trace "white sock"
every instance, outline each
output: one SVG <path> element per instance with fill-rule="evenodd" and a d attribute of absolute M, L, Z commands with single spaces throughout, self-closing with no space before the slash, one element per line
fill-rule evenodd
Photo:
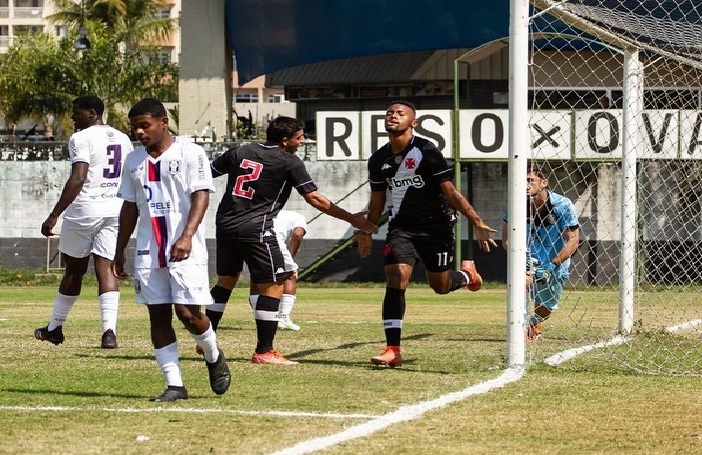
<path fill-rule="evenodd" d="M 192 337 L 195 341 L 202 349 L 204 358 L 208 363 L 212 363 L 216 362 L 219 356 L 219 351 L 217 344 L 216 332 L 212 328 L 211 323 L 210 326 L 204 333 L 199 335 L 191 334 Z"/>
<path fill-rule="evenodd" d="M 205 306 L 205 309 L 208 310 L 223 313 L 225 310 L 227 304 L 225 303 L 215 303 Z"/>
<path fill-rule="evenodd" d="M 100 295 L 99 298 L 102 320 L 103 333 L 110 329 L 116 334 L 117 315 L 118 311 L 120 294 L 119 291 L 109 291 Z"/>
<path fill-rule="evenodd" d="M 253 310 L 255 311 L 256 309 L 258 299 L 259 295 L 249 295 L 249 302 L 252 309 Z"/>
<path fill-rule="evenodd" d="M 162 371 L 167 386 L 172 386 L 183 387 L 183 383 L 179 363 L 179 359 L 177 341 L 162 348 L 154 349 L 155 358 Z"/>
<path fill-rule="evenodd" d="M 53 305 L 52 315 L 48 325 L 48 330 L 51 331 L 64 324 L 71 309 L 78 298 L 78 296 L 66 296 L 57 291 Z"/>
<path fill-rule="evenodd" d="M 279 316 L 284 319 L 289 318 L 294 305 L 296 299 L 296 295 L 290 294 L 283 294 L 280 303 L 279 312 Z"/>

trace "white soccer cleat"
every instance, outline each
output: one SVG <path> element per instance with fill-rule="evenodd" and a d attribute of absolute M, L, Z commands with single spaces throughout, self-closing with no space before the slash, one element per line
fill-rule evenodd
<path fill-rule="evenodd" d="M 300 330 L 300 326 L 294 323 L 289 317 L 285 317 L 278 320 L 278 329 L 283 330 L 299 331 Z"/>

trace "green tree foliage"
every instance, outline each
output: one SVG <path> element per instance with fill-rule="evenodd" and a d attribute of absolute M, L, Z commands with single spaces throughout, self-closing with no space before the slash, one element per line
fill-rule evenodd
<path fill-rule="evenodd" d="M 156 58 L 161 40 L 165 39 L 177 26 L 177 19 L 160 18 L 160 11 L 168 9 L 167 2 L 160 0 L 84 0 L 82 4 L 67 0 L 57 0 L 56 13 L 50 18 L 54 23 L 68 25 L 68 35 L 59 39 L 47 33 L 23 37 L 14 41 L 7 53 L 0 56 L 0 115 L 4 115 L 9 125 L 25 118 L 45 123 L 48 116 L 61 122 L 70 116 L 72 98 L 89 93 L 99 95 L 106 103 L 107 123 L 127 131 L 125 110 L 141 97 L 152 96 L 167 102 L 177 101 L 178 68 L 176 64 L 164 63 Z M 81 25 L 87 27 L 91 48 L 77 51 L 73 46 Z"/>

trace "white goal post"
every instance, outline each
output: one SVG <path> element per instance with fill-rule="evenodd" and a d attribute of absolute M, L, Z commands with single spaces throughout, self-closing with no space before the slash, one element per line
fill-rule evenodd
<path fill-rule="evenodd" d="M 508 215 L 510 222 L 508 260 L 508 365 L 515 365 L 546 358 L 555 352 L 590 345 L 603 346 L 570 363 L 575 368 L 592 368 L 660 374 L 699 374 L 702 370 L 699 327 L 702 316 L 702 5 L 692 0 L 511 0 L 509 48 L 509 156 L 507 161 Z M 544 324 L 544 339 L 525 343 L 526 204 L 525 189 L 528 162 L 541 163 L 551 171 L 550 189 L 573 199 L 581 225 L 581 244 L 558 310 Z M 606 343 L 616 337 L 623 337 L 621 343 Z"/>

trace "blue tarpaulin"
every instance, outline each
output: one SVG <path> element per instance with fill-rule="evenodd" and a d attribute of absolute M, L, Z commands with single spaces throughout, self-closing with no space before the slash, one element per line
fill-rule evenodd
<path fill-rule="evenodd" d="M 509 0 L 480 1 L 468 0 L 410 0 L 398 1 L 376 0 L 225 0 L 225 10 L 229 37 L 236 59 L 239 83 L 243 84 L 259 75 L 304 64 L 360 56 L 442 49 L 474 48 L 490 41 L 508 36 L 509 24 Z"/>

